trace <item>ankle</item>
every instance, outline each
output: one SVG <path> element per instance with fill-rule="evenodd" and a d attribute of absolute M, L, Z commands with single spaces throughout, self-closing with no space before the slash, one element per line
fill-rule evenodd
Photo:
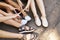
<path fill-rule="evenodd" d="M 46 18 L 46 16 L 41 16 L 41 18 Z"/>

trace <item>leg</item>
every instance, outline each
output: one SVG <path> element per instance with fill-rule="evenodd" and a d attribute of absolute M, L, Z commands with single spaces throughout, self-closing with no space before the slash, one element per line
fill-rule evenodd
<path fill-rule="evenodd" d="M 25 20 L 20 20 L 20 23 L 17 22 L 12 19 L 9 20 L 5 20 L 5 19 L 7 19 L 7 18 L 4 18 L 2 19 L 2 18 L 0 19 L 0 21 L 2 20 L 3 23 L 8 24 L 16 27 L 19 28 L 20 26 L 25 25 L 27 22 L 25 22 Z M 0 14 L 0 17 L 4 17 L 2 14 Z M 3 20 L 4 20 L 4 21 Z"/>
<path fill-rule="evenodd" d="M 20 9 L 19 5 L 12 0 L 5 0 L 7 3 L 20 10 Z"/>
<path fill-rule="evenodd" d="M 35 20 L 36 25 L 39 26 L 41 25 L 41 23 L 37 13 L 35 5 L 34 0 L 31 0 L 31 9 L 33 13 Z"/>
<path fill-rule="evenodd" d="M 28 21 L 21 19 L 23 20 L 20 19 L 19 21 L 21 22 L 18 22 L 15 20 L 12 19 L 12 17 L 10 20 L 4 21 L 3 22 L 10 25 L 17 27 L 19 27 L 26 24 L 27 22 Z M 5 11 L 0 10 L 0 13 L 2 14 L 4 14 L 0 16 L 3 16 L 4 17 L 7 16 L 8 13 L 4 12 Z M 14 18 L 15 19 L 17 17 Z M 10 14 L 11 14 L 11 13 L 10 12 Z M 13 13 L 13 15 L 14 15 L 14 14 Z M 6 15 L 4 16 L 3 15 L 4 15 Z"/>
<path fill-rule="evenodd" d="M 15 18 L 12 20 L 16 20 L 15 21 L 20 23 L 21 21 L 20 17 L 21 18 L 20 16 Z M 11 10 L 7 9 L 8 14 L 10 15 L 14 15 L 14 14 Z"/>
<path fill-rule="evenodd" d="M 12 6 L 6 3 L 2 2 L 0 2 L 0 7 L 7 8 L 9 8 L 10 10 L 14 10 L 17 9 Z"/>
<path fill-rule="evenodd" d="M 9 15 L 14 15 L 12 11 L 8 8 L 4 8 L 7 10 L 7 13 L 2 10 L 0 10 L 0 13 L 6 16 Z M 16 18 L 14 18 L 14 20 L 20 23 L 20 22 L 21 21 Z M 20 17 L 19 16 L 19 18 L 20 18 Z"/>
<path fill-rule="evenodd" d="M 18 28 L 21 26 L 22 26 L 22 24 L 17 22 L 13 20 L 6 20 L 8 21 L 4 21 L 3 23 L 14 26 Z"/>
<path fill-rule="evenodd" d="M 22 34 L 14 33 L 4 31 L 0 30 L 0 38 L 18 38 L 20 39 L 24 36 Z"/>
<path fill-rule="evenodd" d="M 29 7 L 30 7 L 31 0 L 28 0 L 26 7 L 25 6 L 24 10 L 29 11 Z"/>
<path fill-rule="evenodd" d="M 26 14 L 26 12 L 23 11 L 23 9 L 20 9 L 21 7 L 18 5 L 19 7 L 17 7 L 17 4 L 11 0 L 5 1 L 14 6 L 17 8 L 17 10 L 19 10 L 23 15 L 24 17 L 27 21 L 30 21 L 31 20 L 31 17 Z M 12 7 L 10 6 L 10 9 L 12 9 Z M 15 9 L 12 10 L 15 11 Z M 5 3 L 4 3 L 5 4 Z M 6 4 L 7 5 L 7 4 Z M 15 5 L 14 4 L 15 4 Z M 21 5 L 22 6 L 22 5 Z M 20 7 L 20 8 L 19 7 Z"/>
<path fill-rule="evenodd" d="M 17 0 L 18 4 L 20 7 L 21 8 L 25 5 L 20 1 L 22 0 Z"/>
<path fill-rule="evenodd" d="M 4 15 L 0 14 L 0 22 L 3 22 L 9 20 L 18 16 L 18 15 L 6 16 L 2 16 Z"/>
<path fill-rule="evenodd" d="M 11 19 L 9 20 L 5 21 L 7 20 L 2 21 L 3 23 L 11 25 L 16 27 L 20 27 L 20 23 L 17 22 Z M 0 17 L 4 17 L 1 13 L 0 16 Z M 1 20 L 0 19 L 0 21 L 1 21 Z"/>
<path fill-rule="evenodd" d="M 26 14 L 26 13 L 22 7 L 23 6 L 19 4 L 21 4 L 21 0 L 17 0 L 18 3 L 21 9 L 20 8 L 20 12 L 24 15 L 22 16 L 28 21 L 32 20 L 31 19 L 31 17 Z M 27 7 L 28 7 L 28 6 L 27 5 Z"/>
<path fill-rule="evenodd" d="M 41 12 L 42 16 L 42 17 L 46 17 L 45 8 L 44 7 L 43 0 L 36 0 L 38 6 Z"/>
<path fill-rule="evenodd" d="M 24 20 L 20 20 L 20 23 L 12 19 L 5 21 L 3 21 L 3 23 L 14 26 L 18 28 L 21 26 L 25 25 L 25 24 L 28 22 Z"/>
<path fill-rule="evenodd" d="M 16 27 L 19 28 L 19 27 L 24 25 L 27 24 L 27 21 L 23 19 L 21 20 L 20 18 L 19 20 L 16 18 L 12 19 L 11 19 L 3 22 L 3 23 L 11 25 Z"/>
<path fill-rule="evenodd" d="M 15 27 L 20 29 L 21 27 L 22 26 L 26 24 L 25 21 L 26 20 L 21 20 L 21 22 L 19 23 L 11 19 L 9 20 L 3 21 L 3 23 L 10 25 L 15 26 Z M 27 31 L 29 29 L 30 31 L 30 29 L 33 31 L 35 30 L 33 30 L 32 29 L 33 28 L 26 27 L 28 28 Z M 0 16 L 0 17 L 4 17 L 1 13 Z M 26 31 L 25 29 L 26 29 L 26 28 L 22 28 Z"/>
<path fill-rule="evenodd" d="M 43 0 L 36 0 L 38 6 L 41 12 L 42 16 L 41 18 L 43 26 L 47 27 L 48 26 L 48 22 L 47 22 L 45 10 L 43 2 Z"/>

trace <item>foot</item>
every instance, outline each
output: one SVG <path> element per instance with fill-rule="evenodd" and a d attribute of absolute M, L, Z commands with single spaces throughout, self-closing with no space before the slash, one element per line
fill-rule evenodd
<path fill-rule="evenodd" d="M 35 22 L 37 26 L 41 26 L 41 22 L 39 18 L 37 17 L 35 20 Z"/>
<path fill-rule="evenodd" d="M 48 27 L 48 22 L 45 16 L 44 18 L 42 17 L 41 16 L 42 24 L 44 27 Z"/>
<path fill-rule="evenodd" d="M 35 31 L 35 29 L 31 27 L 25 26 L 23 26 L 19 28 L 19 32 L 24 34 L 25 33 L 30 33 L 34 31 Z"/>
<path fill-rule="evenodd" d="M 36 32 L 30 34 L 26 34 L 25 38 L 27 38 L 24 40 L 38 40 L 38 33 L 34 33 Z"/>

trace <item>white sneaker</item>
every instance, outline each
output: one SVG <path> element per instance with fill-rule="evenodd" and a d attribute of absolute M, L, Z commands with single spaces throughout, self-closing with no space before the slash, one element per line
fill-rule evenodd
<path fill-rule="evenodd" d="M 35 22 L 37 26 L 41 26 L 41 22 L 39 18 L 37 18 L 36 17 Z"/>
<path fill-rule="evenodd" d="M 31 19 L 31 17 L 30 16 L 27 16 L 26 15 L 25 20 L 30 21 Z"/>
<path fill-rule="evenodd" d="M 42 24 L 44 27 L 48 27 L 48 22 L 46 18 L 41 17 L 42 23 Z"/>
<path fill-rule="evenodd" d="M 21 24 L 20 25 L 22 26 L 26 24 L 27 24 L 27 20 L 23 20 L 25 19 L 21 20 Z"/>

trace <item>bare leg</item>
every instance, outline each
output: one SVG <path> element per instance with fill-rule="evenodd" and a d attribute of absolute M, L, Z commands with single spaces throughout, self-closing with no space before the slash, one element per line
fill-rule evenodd
<path fill-rule="evenodd" d="M 21 4 L 20 6 L 14 2 L 11 0 L 9 0 L 5 2 L 9 2 L 8 3 L 16 7 L 14 10 L 10 5 L 11 8 L 9 9 L 13 9 L 15 12 L 15 9 L 19 10 L 23 15 L 26 20 L 29 21 L 31 20 L 31 17 L 26 14 L 26 11 L 25 13 L 21 7 Z M 3 4 L 2 2 L 1 5 L 2 4 Z M 18 5 L 18 7 L 16 6 Z M 18 0 L 18 1 L 19 1 L 20 0 Z M 6 5 L 7 5 L 8 4 L 6 4 Z M 16 5 L 14 5 L 14 4 L 15 4 Z M 4 5 L 2 5 L 2 6 L 3 6 Z M 20 8 L 21 8 L 21 9 L 20 10 Z M 4 3 L 4 4 L 5 4 L 5 3 Z"/>
<path fill-rule="evenodd" d="M 14 33 L 4 31 L 0 30 L 0 38 L 18 38 L 20 39 L 24 36 L 22 34 Z"/>
<path fill-rule="evenodd" d="M 12 20 L 11 18 L 10 20 L 4 20 L 4 21 L 2 21 L 3 23 L 8 24 L 17 27 L 17 28 L 20 27 L 20 25 L 21 23 L 16 22 L 16 21 Z M 1 18 L 4 17 L 1 13 L 0 16 Z M 0 20 L 1 21 L 2 19 Z M 3 19 L 4 19 L 4 18 Z M 5 18 L 6 19 L 6 18 Z"/>
<path fill-rule="evenodd" d="M 39 26 L 41 25 L 41 23 L 37 13 L 35 5 L 34 0 L 31 0 L 31 9 L 33 13 L 35 20 L 36 25 Z"/>
<path fill-rule="evenodd" d="M 17 27 L 19 27 L 26 24 L 28 22 L 24 20 L 21 20 L 20 18 L 20 23 L 16 21 L 11 18 L 10 20 L 4 20 L 3 22 L 10 25 Z M 0 16 L 4 17 L 7 16 L 8 13 L 3 12 L 5 11 L 0 10 L 1 15 Z M 2 20 L 1 18 L 0 22 Z M 2 14 L 3 14 L 3 15 L 2 16 Z M 4 15 L 6 16 L 3 16 Z M 8 14 L 8 16 L 9 16 L 9 15 Z"/>
<path fill-rule="evenodd" d="M 17 0 L 18 4 L 20 7 L 21 8 L 23 8 L 21 7 L 25 5 L 20 1 L 22 0 Z"/>
<path fill-rule="evenodd" d="M 26 13 L 20 4 L 21 3 L 20 0 L 17 0 L 18 3 L 21 9 L 20 11 L 23 15 L 26 20 L 29 21 L 31 20 L 31 17 L 26 14 Z"/>
<path fill-rule="evenodd" d="M 20 9 L 19 5 L 12 0 L 5 0 L 6 2 L 19 10 L 20 10 Z"/>
<path fill-rule="evenodd" d="M 8 9 L 13 10 L 14 10 L 17 9 L 12 6 L 3 2 L 0 2 L 0 7 L 10 8 Z"/>
<path fill-rule="evenodd" d="M 21 26 L 25 25 L 27 22 L 24 21 L 26 20 L 20 20 L 20 23 L 17 22 L 11 19 L 10 20 L 4 21 L 3 22 L 3 23 L 14 26 L 18 28 Z"/>
<path fill-rule="evenodd" d="M 7 16 L 2 16 L 0 13 L 0 22 L 6 21 L 11 19 L 17 17 L 17 15 Z"/>
<path fill-rule="evenodd" d="M 16 20 L 15 21 L 20 23 L 21 22 L 21 18 L 20 20 L 21 16 L 20 16 L 15 18 L 12 20 Z M 7 9 L 8 15 L 14 15 L 14 14 L 11 10 Z"/>
<path fill-rule="evenodd" d="M 22 26 L 22 24 L 17 22 L 13 20 L 6 20 L 8 21 L 4 21 L 3 23 L 14 26 L 18 28 L 21 26 Z"/>
<path fill-rule="evenodd" d="M 29 11 L 29 7 L 30 7 L 31 0 L 28 0 L 26 7 L 25 6 L 24 10 Z"/>
<path fill-rule="evenodd" d="M 38 6 L 41 12 L 42 16 L 41 18 L 43 26 L 46 27 L 48 26 L 48 22 L 47 22 L 45 10 L 43 2 L 43 0 L 36 0 Z"/>

